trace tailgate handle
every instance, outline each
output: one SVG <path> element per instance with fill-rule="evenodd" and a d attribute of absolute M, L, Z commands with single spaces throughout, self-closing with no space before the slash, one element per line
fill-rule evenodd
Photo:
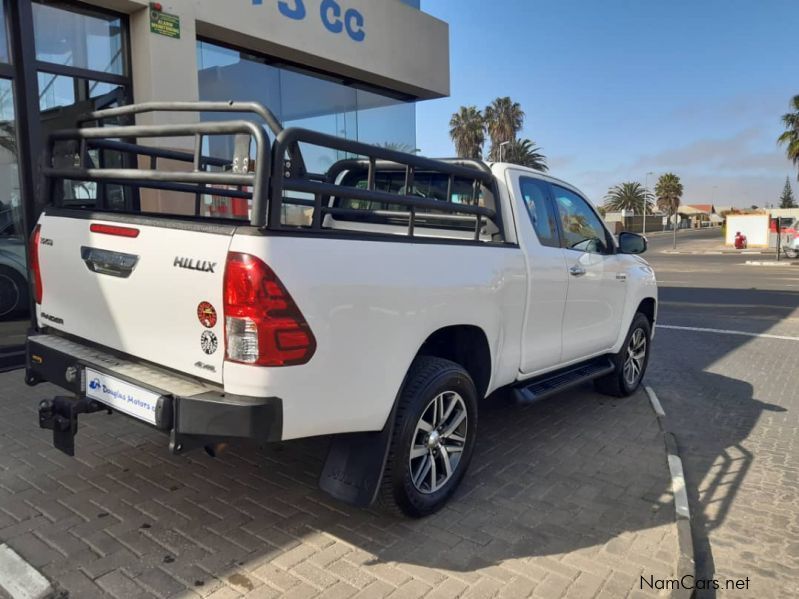
<path fill-rule="evenodd" d="M 139 256 L 125 253 L 82 246 L 81 249 L 81 257 L 84 262 L 91 271 L 100 274 L 122 278 L 129 278 L 139 261 Z"/>

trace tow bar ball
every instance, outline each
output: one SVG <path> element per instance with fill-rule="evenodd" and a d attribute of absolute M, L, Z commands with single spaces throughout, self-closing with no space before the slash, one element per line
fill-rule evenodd
<path fill-rule="evenodd" d="M 98 402 L 86 398 L 80 399 L 60 396 L 49 400 L 42 400 L 39 405 L 39 420 L 40 428 L 53 431 L 53 443 L 55 447 L 70 456 L 74 457 L 75 453 L 74 439 L 77 432 L 78 415 L 82 413 L 91 413 L 106 411 L 110 414 L 112 410 Z"/>

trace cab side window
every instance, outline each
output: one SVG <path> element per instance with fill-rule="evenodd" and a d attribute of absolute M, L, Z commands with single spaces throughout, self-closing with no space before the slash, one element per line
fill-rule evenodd
<path fill-rule="evenodd" d="M 548 183 L 528 177 L 521 177 L 519 182 L 523 200 L 538 238 L 542 245 L 552 247 L 560 247 L 557 230 L 556 222 L 552 213 L 548 196 Z"/>
<path fill-rule="evenodd" d="M 611 248 L 607 233 L 598 216 L 584 199 L 571 191 L 556 185 L 552 185 L 553 192 L 563 235 L 563 247 L 567 249 L 599 254 L 607 254 L 611 252 Z"/>

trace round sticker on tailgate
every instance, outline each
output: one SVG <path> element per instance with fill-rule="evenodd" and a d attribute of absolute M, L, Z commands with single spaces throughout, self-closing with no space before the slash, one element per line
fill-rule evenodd
<path fill-rule="evenodd" d="M 199 304 L 197 310 L 197 316 L 202 325 L 208 328 L 213 328 L 217 322 L 217 313 L 214 307 L 211 303 L 204 301 Z"/>
<path fill-rule="evenodd" d="M 217 351 L 218 347 L 218 341 L 217 337 L 213 332 L 209 331 L 204 331 L 201 337 L 201 347 L 204 353 L 208 355 L 212 355 Z"/>

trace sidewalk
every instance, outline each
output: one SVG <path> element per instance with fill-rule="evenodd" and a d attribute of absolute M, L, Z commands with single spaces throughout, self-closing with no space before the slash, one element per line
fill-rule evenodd
<path fill-rule="evenodd" d="M 678 552 L 674 510 L 662 435 L 644 392 L 622 401 L 596 395 L 589 386 L 524 409 L 490 401 L 481 410 L 480 439 L 470 472 L 452 503 L 437 515 L 418 521 L 396 519 L 337 503 L 315 487 L 327 443 L 323 438 L 256 448 L 238 447 L 213 460 L 198 452 L 175 458 L 167 453 L 167 437 L 127 418 L 101 414 L 82 418 L 74 460 L 51 448 L 50 433 L 37 428 L 37 400 L 57 392 L 52 386 L 25 387 L 19 370 L 0 377 L 0 538 L 73 598 L 202 597 L 424 597 L 657 597 L 658 592 L 640 590 L 642 576 L 664 579 L 674 577 Z"/>
<path fill-rule="evenodd" d="M 676 250 L 670 248 L 662 251 L 665 254 L 722 254 L 745 255 L 759 255 L 763 254 L 776 255 L 776 250 L 769 248 L 764 248 L 754 247 L 743 250 L 739 250 L 725 245 L 724 241 L 719 232 L 719 236 L 706 239 L 701 239 L 681 240 L 678 236 L 677 246 Z"/>

